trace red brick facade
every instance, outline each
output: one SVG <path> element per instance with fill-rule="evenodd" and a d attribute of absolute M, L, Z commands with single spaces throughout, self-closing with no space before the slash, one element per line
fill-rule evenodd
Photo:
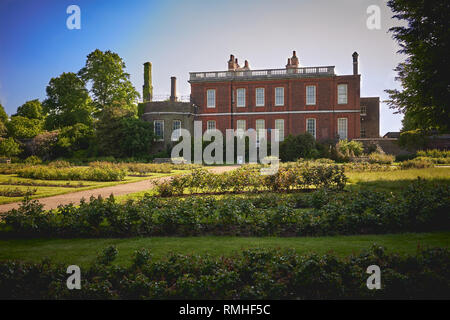
<path fill-rule="evenodd" d="M 220 72 L 204 73 L 191 73 L 191 102 L 197 106 L 195 120 L 203 122 L 203 130 L 207 130 L 207 120 L 216 120 L 216 128 L 223 132 L 227 129 L 236 129 L 238 120 L 246 120 L 246 129 L 256 128 L 256 120 L 261 119 L 265 120 L 265 129 L 275 128 L 275 119 L 284 119 L 284 136 L 289 134 L 296 135 L 306 132 L 306 119 L 311 118 L 316 119 L 316 138 L 320 140 L 337 138 L 338 127 L 338 118 L 347 118 L 347 139 L 360 138 L 360 74 L 339 76 L 334 74 L 334 67 L 316 67 L 312 68 L 296 68 L 292 71 L 285 69 L 252 71 L 242 68 Z M 347 84 L 347 104 L 338 104 L 338 84 Z M 306 105 L 306 86 L 315 86 L 315 105 Z M 278 86 L 284 88 L 284 105 L 275 106 L 275 90 Z M 207 108 L 207 92 L 210 88 L 215 90 L 215 108 Z M 237 107 L 237 90 L 241 88 L 245 89 L 245 107 Z M 264 106 L 256 106 L 256 88 L 264 88 Z M 328 68 L 326 72 L 320 73 L 324 68 Z"/>

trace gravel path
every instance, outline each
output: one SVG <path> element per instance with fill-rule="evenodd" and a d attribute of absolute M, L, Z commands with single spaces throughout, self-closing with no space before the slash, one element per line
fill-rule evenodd
<path fill-rule="evenodd" d="M 171 178 L 171 176 L 166 176 L 166 177 L 144 180 L 137 182 L 123 184 L 107 187 L 76 192 L 37 199 L 41 202 L 46 210 L 57 208 L 60 204 L 64 205 L 72 203 L 79 204 L 80 200 L 83 198 L 87 200 L 92 196 L 97 197 L 100 195 L 103 197 L 109 197 L 111 193 L 115 196 L 119 196 L 142 191 L 147 190 L 154 186 L 154 182 L 158 181 L 158 182 L 167 180 Z M 0 205 L 0 212 L 6 212 L 14 208 L 19 208 L 20 201 L 12 203 Z M 239 166 L 222 166 L 220 167 L 214 167 L 209 169 L 211 172 L 220 173 L 235 169 Z"/>

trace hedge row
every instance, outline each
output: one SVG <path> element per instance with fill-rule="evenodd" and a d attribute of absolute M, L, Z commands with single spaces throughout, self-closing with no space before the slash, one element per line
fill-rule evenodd
<path fill-rule="evenodd" d="M 323 190 L 310 193 L 275 194 L 271 193 L 241 196 L 226 195 L 221 197 L 205 196 L 182 198 L 161 198 L 148 195 L 137 201 L 118 203 L 111 197 L 107 199 L 91 198 L 89 202 L 82 202 L 79 207 L 66 205 L 52 211 L 44 211 L 42 205 L 37 201 L 25 200 L 20 208 L 14 209 L 3 215 L 0 226 L 3 236 L 13 235 L 24 236 L 88 237 L 111 236 L 127 237 L 131 236 L 192 235 L 221 235 L 262 236 L 272 235 L 291 236 L 311 236 L 345 234 L 364 234 L 450 230 L 450 186 L 432 184 L 419 179 L 398 193 L 366 191 L 343 192 L 339 193 Z"/>
<path fill-rule="evenodd" d="M 75 167 L 61 167 L 39 166 L 31 166 L 20 170 L 17 172 L 18 176 L 24 178 L 48 180 L 77 180 L 100 181 L 119 181 L 124 179 L 128 171 L 120 168 L 104 167 L 89 167 L 85 168 Z"/>
<path fill-rule="evenodd" d="M 425 299 L 434 298 L 447 299 L 450 295 L 450 280 L 447 273 L 450 268 L 450 250 L 438 248 L 423 250 L 414 256 L 387 255 L 382 247 L 373 244 L 372 249 L 358 256 L 351 256 L 345 259 L 339 259 L 330 254 L 322 255 L 299 255 L 292 251 L 256 249 L 244 251 L 231 257 L 223 257 L 170 255 L 162 261 L 153 261 L 150 253 L 145 248 L 135 252 L 131 266 L 125 267 L 111 265 L 118 252 L 114 247 L 109 247 L 97 258 L 97 262 L 88 269 L 81 269 L 81 290 L 68 290 L 66 284 L 67 279 L 66 266 L 53 264 L 48 261 L 32 264 L 10 261 L 0 262 L 0 299 L 344 299 Z M 366 283 L 369 276 L 366 271 L 370 265 L 379 265 L 381 272 L 381 289 L 368 290 Z"/>
<path fill-rule="evenodd" d="M 156 189 L 161 196 L 166 196 L 181 195 L 185 192 L 191 193 L 218 193 L 229 192 L 269 190 L 274 191 L 290 191 L 302 189 L 317 188 L 324 188 L 342 190 L 345 186 L 347 178 L 344 173 L 344 169 L 336 165 L 317 164 L 313 165 L 308 163 L 299 163 L 295 166 L 287 167 L 281 167 L 272 175 L 262 175 L 258 167 L 248 166 L 244 166 L 238 169 L 218 174 L 212 173 L 204 169 L 197 169 L 188 174 L 176 176 L 169 180 L 159 183 Z"/>

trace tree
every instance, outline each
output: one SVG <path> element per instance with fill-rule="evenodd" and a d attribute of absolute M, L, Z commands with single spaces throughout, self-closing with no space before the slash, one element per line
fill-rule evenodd
<path fill-rule="evenodd" d="M 99 120 L 96 125 L 96 138 L 99 151 L 102 155 L 118 157 L 136 157 L 148 155 L 152 143 L 154 139 L 153 128 L 151 124 L 136 117 L 134 113 L 127 108 L 116 104 L 112 106 L 108 106 L 101 112 Z"/>
<path fill-rule="evenodd" d="M 115 102 L 119 102 L 136 112 L 136 105 L 139 94 L 135 89 L 129 79 L 129 74 L 124 71 L 126 67 L 124 62 L 119 55 L 110 51 L 103 52 L 98 49 L 88 54 L 85 66 L 80 70 L 78 74 L 86 83 L 91 82 L 92 86 L 91 92 L 96 106 L 101 110 L 107 106 Z"/>
<path fill-rule="evenodd" d="M 395 14 L 393 18 L 407 22 L 406 26 L 394 27 L 390 29 L 401 48 L 398 52 L 407 55 L 406 60 L 398 65 L 395 70 L 398 74 L 397 78 L 401 83 L 403 90 L 385 90 L 389 95 L 388 105 L 408 117 L 404 130 L 411 130 L 418 129 L 427 131 L 436 130 L 443 132 L 450 132 L 450 87 L 448 76 L 450 61 L 450 2 L 438 0 L 390 0 L 387 4 Z"/>
<path fill-rule="evenodd" d="M 29 139 L 34 137 L 42 131 L 42 121 L 38 119 L 31 119 L 26 117 L 20 116 L 12 116 L 10 121 L 7 124 L 8 131 L 8 135 L 14 138 L 19 139 Z"/>
<path fill-rule="evenodd" d="M 92 142 L 94 136 L 94 132 L 93 128 L 81 123 L 78 123 L 74 125 L 62 128 L 59 132 L 57 144 L 58 151 L 57 151 L 59 155 L 67 157 L 72 156 L 76 152 L 82 150 L 87 150 L 90 146 Z"/>
<path fill-rule="evenodd" d="M 280 145 L 280 159 L 283 161 L 295 161 L 300 158 L 311 158 L 317 155 L 318 152 L 315 146 L 315 140 L 313 136 L 309 133 L 305 133 L 296 136 L 288 135 Z"/>
<path fill-rule="evenodd" d="M 18 107 L 17 112 L 14 116 L 18 116 L 23 117 L 30 119 L 36 119 L 40 120 L 44 118 L 43 109 L 41 104 L 39 100 L 35 99 L 36 100 L 31 100 L 24 103 L 22 106 Z"/>
<path fill-rule="evenodd" d="M 45 123 L 46 130 L 52 130 L 74 125 L 80 123 L 91 127 L 93 122 L 92 115 L 94 111 L 88 91 L 85 86 L 85 82 L 74 73 L 62 73 L 59 77 L 51 79 L 46 89 L 47 97 L 43 104 L 45 112 L 48 113 Z"/>
<path fill-rule="evenodd" d="M 5 124 L 8 120 L 9 118 L 6 112 L 5 111 L 5 110 L 1 103 L 0 104 L 0 122 L 3 122 Z"/>
<path fill-rule="evenodd" d="M 20 147 L 20 144 L 16 142 L 13 138 L 9 137 L 11 138 L 2 139 L 0 142 L 0 155 L 8 157 L 10 157 L 18 155 L 22 151 Z"/>
<path fill-rule="evenodd" d="M 46 131 L 39 134 L 32 139 L 30 144 L 28 145 L 30 149 L 31 154 L 39 157 L 44 160 L 49 160 L 55 158 L 56 156 L 55 152 L 58 140 L 59 130 L 55 130 L 50 132 Z"/>

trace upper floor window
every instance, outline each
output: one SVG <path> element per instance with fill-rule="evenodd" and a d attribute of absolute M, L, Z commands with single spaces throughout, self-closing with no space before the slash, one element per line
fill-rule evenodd
<path fill-rule="evenodd" d="M 284 87 L 276 87 L 275 90 L 275 106 L 283 106 L 284 104 Z"/>
<path fill-rule="evenodd" d="M 207 130 L 215 130 L 216 128 L 216 121 L 212 120 L 208 120 L 210 121 L 207 121 Z"/>
<path fill-rule="evenodd" d="M 316 86 L 314 85 L 309 85 L 307 86 L 306 87 L 306 105 L 315 105 L 316 103 Z"/>
<path fill-rule="evenodd" d="M 367 113 L 367 107 L 365 106 L 361 106 L 360 114 L 362 115 L 366 115 Z"/>
<path fill-rule="evenodd" d="M 156 140 L 159 141 L 164 140 L 164 120 L 154 120 L 154 133 L 156 137 Z"/>
<path fill-rule="evenodd" d="M 347 84 L 339 84 L 337 88 L 338 94 L 338 104 L 347 104 L 348 100 L 347 88 Z"/>
<path fill-rule="evenodd" d="M 246 89 L 244 88 L 240 88 L 238 89 L 237 90 L 237 107 L 245 107 L 246 103 Z"/>
<path fill-rule="evenodd" d="M 277 129 L 279 133 L 279 137 L 278 141 L 283 141 L 284 139 L 284 119 L 276 119 L 275 122 L 275 129 Z"/>
<path fill-rule="evenodd" d="M 173 132 L 172 133 L 172 141 L 178 141 L 180 137 L 181 121 L 179 120 L 173 120 L 172 127 Z"/>
<path fill-rule="evenodd" d="M 314 118 L 310 118 L 306 119 L 306 131 L 311 134 L 315 139 L 316 137 L 316 119 Z"/>
<path fill-rule="evenodd" d="M 207 108 L 215 108 L 216 106 L 216 90 L 214 89 L 208 89 L 207 92 Z"/>
<path fill-rule="evenodd" d="M 264 88 L 256 88 L 256 106 L 264 106 L 265 104 L 265 99 L 264 94 L 265 96 Z"/>

